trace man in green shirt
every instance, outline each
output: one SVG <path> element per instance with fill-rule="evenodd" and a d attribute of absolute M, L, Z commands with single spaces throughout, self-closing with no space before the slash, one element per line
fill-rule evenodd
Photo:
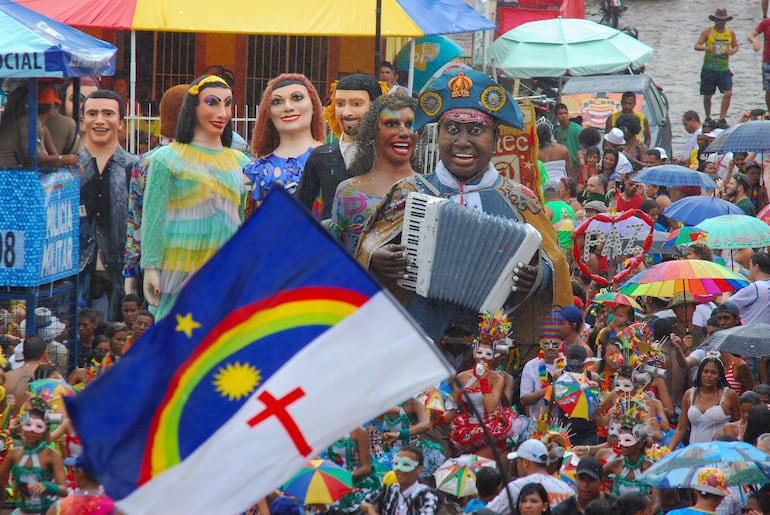
<path fill-rule="evenodd" d="M 557 124 L 553 130 L 554 137 L 557 143 L 564 145 L 568 148 L 572 162 L 572 169 L 576 171 L 579 170 L 577 158 L 577 152 L 580 147 L 578 140 L 578 136 L 583 129 L 582 126 L 570 120 L 567 106 L 562 103 L 557 103 L 555 110 Z"/>
<path fill-rule="evenodd" d="M 732 202 L 738 207 L 742 209 L 747 215 L 754 216 L 756 215 L 756 211 L 752 202 L 747 193 L 750 187 L 748 179 L 746 175 L 740 172 L 735 172 L 730 179 L 725 187 L 725 192 L 727 196 L 732 198 Z"/>

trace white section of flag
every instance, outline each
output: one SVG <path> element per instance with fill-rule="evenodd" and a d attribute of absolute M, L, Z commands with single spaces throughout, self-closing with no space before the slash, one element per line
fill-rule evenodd
<path fill-rule="evenodd" d="M 331 328 L 295 355 L 265 383 L 261 385 L 239 411 L 183 462 L 154 478 L 117 503 L 121 510 L 130 515 L 138 514 L 241 513 L 290 478 L 315 455 L 349 430 L 454 373 L 438 355 L 431 341 L 416 329 L 388 296 L 380 292 L 350 316 Z M 280 421 L 274 416 L 253 427 L 246 423 L 265 408 L 257 396 L 266 390 L 277 399 L 300 386 L 306 395 L 288 406 L 287 410 L 314 451 L 308 457 L 301 456 Z"/>

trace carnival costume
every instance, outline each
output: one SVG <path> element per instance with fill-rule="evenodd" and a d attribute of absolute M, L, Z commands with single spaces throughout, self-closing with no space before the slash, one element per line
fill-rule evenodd
<path fill-rule="evenodd" d="M 490 444 L 483 429 L 486 428 L 498 449 L 504 450 L 508 438 L 519 432 L 523 424 L 510 407 L 504 406 L 499 402 L 494 412 L 487 412 L 484 400 L 484 394 L 490 391 L 489 379 L 485 376 L 479 379 L 474 366 L 472 377 L 462 386 L 475 409 L 470 409 L 464 395 L 458 402 L 460 412 L 452 421 L 449 437 L 452 445 L 462 453 L 471 453 Z M 494 315 L 487 313 L 481 315 L 479 326 L 480 335 L 475 343 L 484 342 L 494 349 L 499 342 L 509 346 L 511 341 L 508 336 L 512 327 L 506 316 L 499 312 Z M 475 413 L 483 415 L 483 421 L 479 420 Z"/>
<path fill-rule="evenodd" d="M 530 223 L 543 237 L 537 257 L 538 279 L 526 298 L 513 294 L 508 298 L 504 309 L 515 312 L 519 323 L 515 329 L 516 341 L 536 342 L 538 334 L 537 321 L 555 306 L 573 305 L 568 266 L 551 223 L 537 197 L 531 190 L 500 175 L 491 163 L 487 163 L 487 169 L 478 171 L 482 176 L 473 183 L 461 183 L 440 161 L 434 173 L 402 179 L 391 188 L 363 230 L 355 256 L 365 267 L 370 268 L 372 255 L 385 245 L 400 239 L 403 225 L 405 202 L 409 193 L 417 192 L 448 199 L 472 209 L 521 223 Z M 418 130 L 426 124 L 440 119 L 450 111 L 461 117 L 495 129 L 499 124 L 521 128 L 523 124 L 521 112 L 516 102 L 505 90 L 483 73 L 468 69 L 446 73 L 435 80 L 421 95 L 415 115 L 414 129 Z M 407 303 L 407 309 L 434 340 L 438 341 L 452 323 L 463 323 L 472 328 L 479 314 L 455 304 L 408 294 L 392 281 L 384 281 L 386 286 Z"/>
<path fill-rule="evenodd" d="M 447 460 L 440 445 L 434 442 L 424 439 L 419 435 L 410 435 L 409 430 L 412 420 L 401 405 L 399 411 L 395 417 L 390 417 L 387 413 L 383 415 L 383 427 L 385 432 L 394 432 L 399 433 L 399 439 L 393 442 L 390 451 L 391 460 L 398 452 L 402 445 L 413 445 L 421 448 L 423 452 L 423 469 L 420 475 L 420 478 L 429 477 Z M 388 470 L 392 467 L 388 466 Z"/>
<path fill-rule="evenodd" d="M 55 501 L 47 495 L 34 495 L 29 492 L 29 486 L 38 483 L 46 483 L 55 485 L 52 470 L 41 468 L 39 454 L 48 445 L 47 441 L 42 441 L 33 448 L 24 447 L 22 460 L 25 464 L 18 463 L 13 465 L 11 469 L 14 489 L 21 495 L 18 503 L 18 507 L 21 513 L 45 513 Z"/>
<path fill-rule="evenodd" d="M 288 190 L 293 192 L 299 183 L 303 173 L 305 165 L 314 147 L 310 147 L 301 155 L 294 157 L 281 157 L 271 153 L 267 156 L 258 158 L 244 167 L 243 172 L 251 181 L 254 185 L 252 195 L 253 199 L 260 202 L 264 200 L 269 191 L 275 184 L 280 183 Z"/>
<path fill-rule="evenodd" d="M 168 313 L 184 283 L 235 233 L 243 221 L 244 193 L 240 172 L 249 159 L 240 152 L 227 147 L 214 150 L 195 145 L 175 142 L 154 152 L 151 160 L 143 207 L 141 264 L 143 269 L 158 269 L 160 277 L 160 304 L 156 313 L 157 320 Z"/>

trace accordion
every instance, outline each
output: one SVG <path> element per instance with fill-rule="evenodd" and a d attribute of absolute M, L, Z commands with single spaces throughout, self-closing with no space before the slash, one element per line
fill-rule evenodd
<path fill-rule="evenodd" d="M 485 214 L 445 199 L 419 193 L 410 193 L 406 202 L 401 242 L 405 247 L 409 263 L 406 276 L 398 285 L 425 298 L 451 302 L 480 313 L 486 311 L 495 312 L 502 308 L 511 291 L 513 270 L 520 263 L 529 263 L 540 247 L 541 235 L 532 225 Z"/>

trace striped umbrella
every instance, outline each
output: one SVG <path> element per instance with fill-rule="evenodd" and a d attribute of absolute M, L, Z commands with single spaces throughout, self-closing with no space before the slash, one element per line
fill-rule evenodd
<path fill-rule="evenodd" d="M 671 232 L 664 243 L 664 246 L 686 245 L 690 245 L 699 241 L 705 240 L 708 235 L 706 232 L 697 228 L 684 226 Z"/>
<path fill-rule="evenodd" d="M 685 260 L 665 261 L 637 274 L 628 280 L 620 289 L 622 293 L 632 296 L 646 295 L 656 297 L 671 297 L 678 292 L 688 292 L 694 295 L 707 295 L 735 291 L 748 285 L 748 281 L 741 275 L 721 265 L 708 261 L 683 259 Z"/>
<path fill-rule="evenodd" d="M 352 483 L 352 473 L 328 460 L 313 459 L 282 486 L 282 491 L 298 498 L 305 504 L 332 504 L 354 490 Z"/>

